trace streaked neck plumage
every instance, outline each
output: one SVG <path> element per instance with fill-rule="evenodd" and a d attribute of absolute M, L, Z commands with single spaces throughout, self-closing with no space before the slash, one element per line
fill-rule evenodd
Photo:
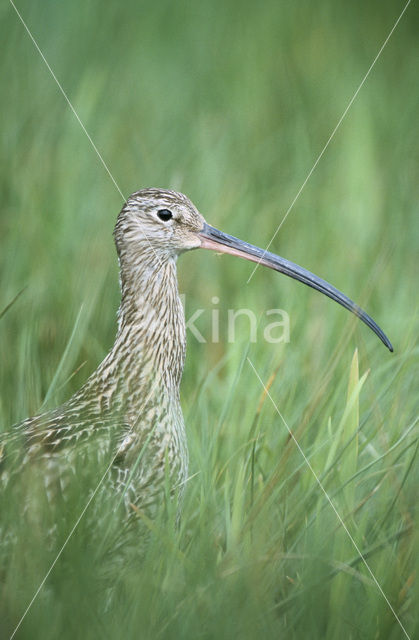
<path fill-rule="evenodd" d="M 185 356 L 185 326 L 184 313 L 178 292 L 176 262 L 177 256 L 153 250 L 151 246 L 144 245 L 139 252 L 125 248 L 118 250 L 120 269 L 121 302 L 118 312 L 118 329 L 113 348 L 79 393 L 90 396 L 92 390 L 99 400 L 98 411 L 121 411 L 128 419 L 136 417 L 147 394 L 166 396 L 175 403 L 179 403 L 179 387 L 183 371 Z"/>

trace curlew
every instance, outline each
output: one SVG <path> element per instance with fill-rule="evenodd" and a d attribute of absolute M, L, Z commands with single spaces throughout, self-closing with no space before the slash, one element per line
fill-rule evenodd
<path fill-rule="evenodd" d="M 188 450 L 179 392 L 185 357 L 185 326 L 184 313 L 178 293 L 176 266 L 178 256 L 185 251 L 201 248 L 241 257 L 271 268 L 316 289 L 358 316 L 392 352 L 391 343 L 371 317 L 335 287 L 294 263 L 224 233 L 209 225 L 190 200 L 183 194 L 168 190 L 149 188 L 132 193 L 117 218 L 114 234 L 120 269 L 121 302 L 118 312 L 118 327 L 114 345 L 103 361 L 80 389 L 67 401 L 57 408 L 26 420 L 3 435 L 0 451 L 0 473 L 4 485 L 24 467 L 36 465 L 49 497 L 64 489 L 74 478 L 77 459 L 87 468 L 91 455 L 105 466 L 110 460 L 108 485 L 125 503 L 152 515 L 168 475 L 171 489 L 181 492 L 187 476 Z"/>

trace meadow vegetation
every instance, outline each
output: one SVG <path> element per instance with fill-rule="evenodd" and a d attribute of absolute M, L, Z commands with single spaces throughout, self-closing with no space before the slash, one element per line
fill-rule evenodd
<path fill-rule="evenodd" d="M 419 637 L 417 569 L 418 440 L 417 251 L 418 238 L 417 53 L 417 6 L 410 6 L 270 247 L 332 282 L 369 312 L 393 341 L 394 355 L 360 322 L 328 299 L 276 273 L 259 268 L 247 284 L 253 264 L 208 252 L 192 252 L 179 259 L 179 279 L 189 316 L 197 308 L 226 310 L 248 308 L 262 320 L 266 309 L 283 308 L 290 316 L 290 343 L 279 344 L 250 340 L 246 321 L 237 324 L 234 343 L 221 323 L 219 341 L 202 343 L 189 334 L 182 398 L 190 450 L 190 474 L 179 527 L 171 505 L 151 527 L 148 551 L 139 563 L 134 548 L 118 566 L 103 552 L 104 524 L 79 525 L 18 631 L 15 638 L 163 638 L 373 638 L 398 639 L 406 636 L 354 546 L 354 541 L 411 638 Z M 219 0 L 211 2 L 54 2 L 15 2 L 124 195 L 145 186 L 175 188 L 188 194 L 212 225 L 262 247 L 268 244 L 404 5 L 396 2 L 262 2 Z M 1 59 L 0 222 L 0 430 L 67 399 L 96 367 L 113 343 L 119 299 L 117 262 L 111 234 L 122 199 L 9 3 L 0 8 Z M 20 532 L 20 544 L 0 569 L 0 637 L 9 637 L 55 557 L 40 526 Z M 2 497 L 0 519 L 20 523 L 19 501 Z M 83 507 L 75 491 L 66 507 L 67 522 L 75 522 Z M 204 335 L 211 336 L 211 313 L 204 313 L 198 325 Z M 315 476 L 323 486 L 353 539 L 344 529 Z M 106 526 L 119 527 L 109 512 Z"/>

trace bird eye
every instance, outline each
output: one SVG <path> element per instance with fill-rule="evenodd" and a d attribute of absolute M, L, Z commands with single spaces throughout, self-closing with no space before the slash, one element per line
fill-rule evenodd
<path fill-rule="evenodd" d="M 163 221 L 167 221 L 171 219 L 173 216 L 172 212 L 170 210 L 166 209 L 161 209 L 163 210 L 159 210 L 157 214 L 159 218 Z"/>

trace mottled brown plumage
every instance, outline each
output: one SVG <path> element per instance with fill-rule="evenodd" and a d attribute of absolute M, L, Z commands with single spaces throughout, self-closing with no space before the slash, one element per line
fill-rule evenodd
<path fill-rule="evenodd" d="M 185 321 L 177 286 L 176 263 L 178 253 L 201 245 L 197 234 L 203 227 L 203 218 L 185 195 L 169 191 L 148 189 L 133 193 L 119 214 L 114 233 L 120 268 L 121 302 L 118 313 L 118 331 L 111 351 L 82 387 L 62 406 L 25 421 L 11 430 L 3 439 L 3 484 L 23 466 L 36 463 L 44 477 L 47 491 L 52 499 L 57 490 L 64 490 L 70 480 L 82 451 L 96 458 L 104 468 L 114 458 L 108 481 L 124 494 L 125 501 L 142 509 L 149 507 L 155 503 L 163 480 L 169 467 L 171 485 L 181 491 L 187 474 L 188 457 L 184 424 L 179 398 L 179 387 L 185 360 Z M 174 215 L 170 221 L 161 221 L 157 213 L 167 209 Z M 20 444 L 19 448 L 12 448 L 13 440 Z"/>
<path fill-rule="evenodd" d="M 210 227 L 189 199 L 181 193 L 156 189 L 144 189 L 131 195 L 118 216 L 114 233 L 120 268 L 121 302 L 118 313 L 118 331 L 111 351 L 82 387 L 66 402 L 58 408 L 25 421 L 4 436 L 0 445 L 0 473 L 4 486 L 25 467 L 34 464 L 41 475 L 50 501 L 58 493 L 65 494 L 66 488 L 94 459 L 104 471 L 110 467 L 104 485 L 116 502 L 123 497 L 126 504 L 152 515 L 161 495 L 163 482 L 168 478 L 172 492 L 181 492 L 187 476 L 188 454 L 183 418 L 179 398 L 179 388 L 185 360 L 185 321 L 177 286 L 176 263 L 179 253 L 200 247 L 243 257 L 286 274 L 320 291 L 357 315 L 392 349 L 387 338 L 371 318 L 348 298 L 326 282 L 301 267 Z"/>

